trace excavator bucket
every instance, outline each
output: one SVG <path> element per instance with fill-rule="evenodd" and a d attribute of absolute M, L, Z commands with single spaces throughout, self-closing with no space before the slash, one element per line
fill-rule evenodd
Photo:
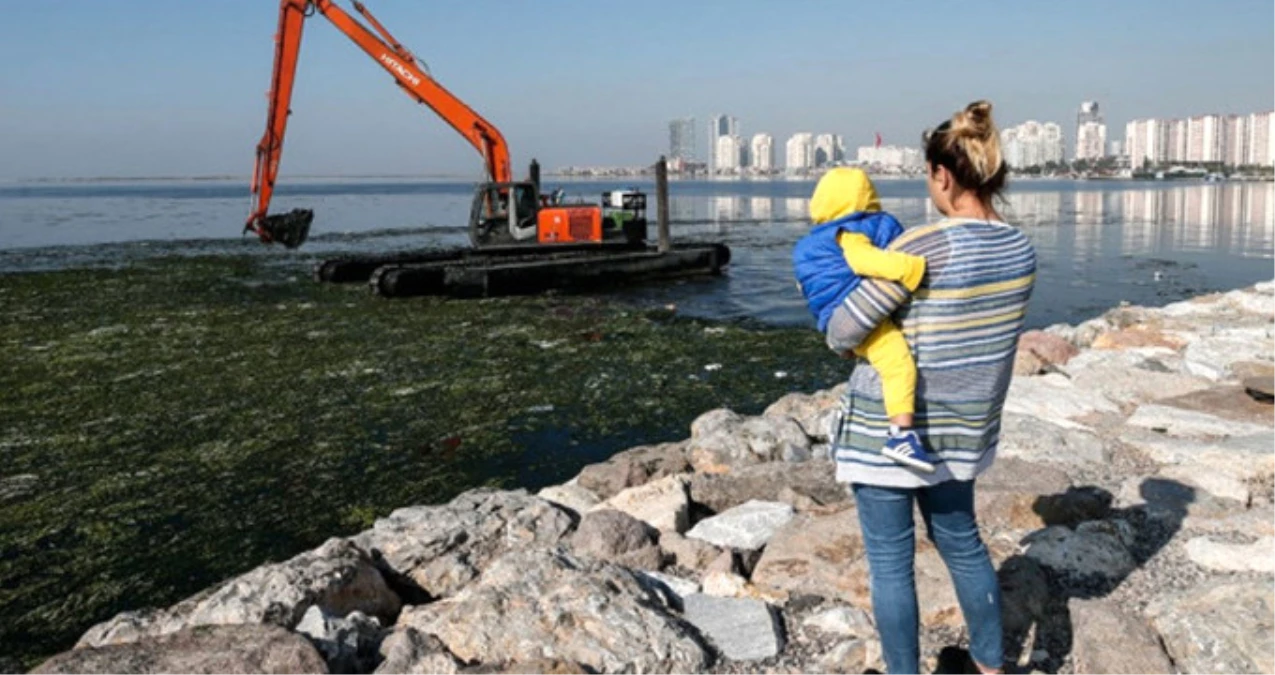
<path fill-rule="evenodd" d="M 294 209 L 288 213 L 265 216 L 258 221 L 258 230 L 272 241 L 279 243 L 290 249 L 299 247 L 307 238 L 314 215 L 313 211 L 308 209 Z"/>

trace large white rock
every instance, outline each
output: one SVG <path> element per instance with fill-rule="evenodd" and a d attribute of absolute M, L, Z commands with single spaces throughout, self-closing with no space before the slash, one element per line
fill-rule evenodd
<path fill-rule="evenodd" d="M 1076 387 L 1066 376 L 1059 373 L 1050 373 L 1039 377 L 1017 378 L 1012 380 L 1004 407 L 1005 412 L 1034 416 L 1068 428 L 1087 428 L 1072 419 L 1094 413 L 1120 413 L 1118 406 L 1103 395 Z"/>
<path fill-rule="evenodd" d="M 568 484 L 546 487 L 536 494 L 540 498 L 566 508 L 578 514 L 585 513 L 598 504 L 600 500 L 592 491 L 578 484 Z"/>
<path fill-rule="evenodd" d="M 757 550 L 764 546 L 776 532 L 794 517 L 794 508 L 786 503 L 751 500 L 712 517 L 701 521 L 685 535 L 689 538 L 699 539 L 721 547 L 745 550 Z"/>
<path fill-rule="evenodd" d="M 1185 371 L 1193 375 L 1216 381 L 1228 380 L 1234 377 L 1232 367 L 1235 363 L 1245 361 L 1271 361 L 1272 341 L 1264 333 L 1263 329 L 1237 329 L 1189 343 L 1183 353 Z"/>
<path fill-rule="evenodd" d="M 1197 438 L 1243 436 L 1262 434 L 1271 435 L 1271 427 L 1255 424 L 1230 420 L 1206 413 L 1169 406 L 1154 404 L 1144 404 L 1137 409 L 1126 423 L 1131 426 L 1161 431 L 1175 437 Z"/>
<path fill-rule="evenodd" d="M 803 622 L 803 627 L 816 629 L 825 634 L 846 637 L 870 638 L 876 636 L 872 620 L 868 613 L 861 608 L 849 606 L 839 606 L 820 612 L 809 617 Z"/>
<path fill-rule="evenodd" d="M 643 485 L 623 490 L 612 498 L 593 507 L 589 510 L 615 509 L 626 513 L 662 531 L 685 532 L 689 524 L 689 497 L 687 491 L 687 476 L 674 474 Z"/>
<path fill-rule="evenodd" d="M 703 594 L 693 594 L 684 598 L 685 608 L 685 619 L 706 635 L 726 658 L 735 661 L 749 661 L 765 659 L 777 655 L 782 649 L 784 644 L 783 633 L 774 612 L 766 603 L 756 599 L 715 597 Z"/>
<path fill-rule="evenodd" d="M 1015 457 L 1025 461 L 1069 465 L 1104 462 L 1104 442 L 1096 435 L 1085 430 L 1061 426 L 1036 417 L 1013 413 L 1004 413 L 1002 417 L 998 457 Z"/>
<path fill-rule="evenodd" d="M 1234 544 L 1215 541 L 1206 536 L 1200 536 L 1189 540 L 1186 545 L 1187 556 L 1198 565 L 1212 570 L 1232 572 L 1250 572 L 1275 573 L 1275 537 L 1263 537 L 1251 543 L 1245 544 Z"/>
<path fill-rule="evenodd" d="M 1275 673 L 1275 628 L 1272 624 L 1272 598 L 1275 594 L 1275 585 L 1269 578 L 1262 581 L 1222 581 L 1157 598 L 1145 610 L 1179 671 L 1186 673 Z"/>

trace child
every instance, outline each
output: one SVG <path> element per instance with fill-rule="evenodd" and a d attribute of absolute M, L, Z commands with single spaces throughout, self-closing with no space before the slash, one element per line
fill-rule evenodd
<path fill-rule="evenodd" d="M 903 231 L 897 220 L 881 210 L 878 195 L 868 176 L 861 169 L 833 168 L 820 179 L 811 198 L 810 213 L 816 227 L 798 242 L 794 250 L 794 265 L 798 283 L 817 322 L 820 332 L 825 332 L 832 313 L 861 282 L 861 277 L 873 277 L 902 283 L 910 292 L 917 288 L 925 274 L 925 258 L 882 249 Z M 908 343 L 891 320 L 885 319 L 853 353 L 865 359 L 877 370 L 881 379 L 886 412 L 889 418 L 891 430 L 881 453 L 900 464 L 926 472 L 934 472 L 936 458 L 925 450 L 912 427 L 917 374 Z"/>

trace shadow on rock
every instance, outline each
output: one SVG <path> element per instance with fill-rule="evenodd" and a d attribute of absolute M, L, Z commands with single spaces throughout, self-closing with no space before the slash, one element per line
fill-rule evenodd
<path fill-rule="evenodd" d="M 1151 478 L 1142 482 L 1139 491 L 1144 503 L 1121 509 L 1111 509 L 1112 494 L 1098 487 L 1070 488 L 1066 493 L 1039 497 L 1032 507 L 1048 526 L 1025 537 L 1026 552 L 1007 559 L 998 570 L 1002 592 L 1007 667 L 1029 662 L 1037 669 L 1055 673 L 1070 656 L 1078 672 L 1165 672 L 1155 668 L 1172 667 L 1149 628 L 1138 618 L 1126 615 L 1119 606 L 1104 600 L 1134 572 L 1158 554 L 1181 529 L 1190 505 L 1196 501 L 1196 489 L 1173 480 Z M 1114 661 L 1134 670 L 1092 670 Z M 1142 630 L 1148 635 L 1141 645 L 1128 638 L 1128 633 Z M 1076 612 L 1085 614 L 1084 626 L 1072 622 Z M 1118 635 L 1097 635 L 1103 629 L 1118 631 Z"/>

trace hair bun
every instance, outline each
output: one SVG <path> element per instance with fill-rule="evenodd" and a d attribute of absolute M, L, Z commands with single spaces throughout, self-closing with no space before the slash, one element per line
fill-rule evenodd
<path fill-rule="evenodd" d="M 969 104 L 964 110 L 957 113 L 953 116 L 950 129 L 954 138 L 986 139 L 996 134 L 995 128 L 992 118 L 992 104 L 984 99 Z"/>

